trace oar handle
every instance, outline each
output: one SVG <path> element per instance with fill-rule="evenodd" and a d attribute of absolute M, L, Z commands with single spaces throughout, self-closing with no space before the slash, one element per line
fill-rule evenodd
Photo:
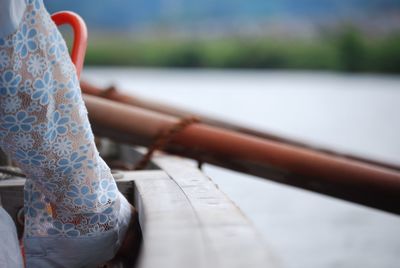
<path fill-rule="evenodd" d="M 87 45 L 87 40 L 88 34 L 86 25 L 84 21 L 80 16 L 73 12 L 69 11 L 61 11 L 56 13 L 51 16 L 56 25 L 59 26 L 64 24 L 68 24 L 72 27 L 74 35 L 73 45 L 72 49 L 71 58 L 75 66 L 78 77 L 79 79 L 84 61 Z"/>

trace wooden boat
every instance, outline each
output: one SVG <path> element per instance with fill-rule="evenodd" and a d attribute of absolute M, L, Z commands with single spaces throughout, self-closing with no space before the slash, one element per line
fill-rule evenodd
<path fill-rule="evenodd" d="M 136 266 L 117 264 L 111 267 L 172 268 L 211 268 L 276 267 L 275 261 L 268 251 L 262 239 L 252 224 L 240 210 L 192 161 L 174 156 L 159 154 L 153 158 L 148 169 L 139 171 L 129 171 L 118 169 L 113 169 L 113 173 L 120 191 L 138 208 L 140 223 L 144 236 L 139 258 Z M 21 234 L 22 228 L 20 216 L 23 206 L 23 186 L 26 180 L 18 174 L 18 169 L 3 166 L 1 170 L 0 191 L 1 204 L 12 216 Z M 100 145 L 100 151 L 111 167 L 127 167 L 142 157 L 141 153 L 129 146 L 103 141 Z"/>

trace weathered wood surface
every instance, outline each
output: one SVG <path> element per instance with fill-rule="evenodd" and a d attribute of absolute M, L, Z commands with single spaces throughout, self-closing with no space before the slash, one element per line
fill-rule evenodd
<path fill-rule="evenodd" d="M 276 267 L 274 261 L 256 230 L 236 206 L 218 189 L 216 185 L 197 168 L 193 163 L 183 159 L 169 156 L 158 156 L 154 161 L 162 169 L 156 170 L 121 172 L 114 174 L 119 188 L 122 193 L 135 203 L 139 211 L 140 222 L 144 235 L 143 243 L 137 267 L 148 268 L 241 268 Z M 0 180 L 0 194 L 5 208 L 15 216 L 16 212 L 23 204 L 23 189 L 24 179 Z"/>
<path fill-rule="evenodd" d="M 229 198 L 219 190 L 215 184 L 190 162 L 177 158 L 168 156 L 164 157 L 157 157 L 154 162 L 163 169 L 156 176 L 146 179 L 135 179 L 136 203 L 138 205 L 144 230 L 144 242 L 139 267 L 144 268 L 168 267 L 175 268 L 179 267 L 204 268 L 243 268 L 276 267 L 275 263 L 268 251 L 266 246 L 253 226 Z"/>

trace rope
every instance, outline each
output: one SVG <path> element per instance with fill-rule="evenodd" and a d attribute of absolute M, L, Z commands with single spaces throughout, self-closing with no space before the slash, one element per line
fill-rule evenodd
<path fill-rule="evenodd" d="M 115 93 L 116 92 L 117 92 L 116 86 L 112 85 L 110 86 L 104 90 L 102 90 L 99 94 L 99 96 L 105 98 L 109 98 L 111 94 Z"/>
<path fill-rule="evenodd" d="M 140 170 L 145 168 L 149 163 L 155 151 L 164 149 L 172 139 L 175 136 L 191 124 L 201 122 L 197 117 L 190 116 L 192 117 L 183 118 L 166 131 L 160 133 L 155 139 L 153 143 L 148 149 L 147 153 L 143 157 L 142 159 L 135 164 L 134 170 Z"/>

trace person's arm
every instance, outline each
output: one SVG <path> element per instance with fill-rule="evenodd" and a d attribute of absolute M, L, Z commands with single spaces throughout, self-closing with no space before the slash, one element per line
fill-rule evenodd
<path fill-rule="evenodd" d="M 113 257 L 124 240 L 133 211 L 131 206 L 118 190 L 109 168 L 99 155 L 81 94 L 77 75 L 68 53 L 68 49 L 61 35 L 45 9 L 42 0 L 26 0 L 27 8 L 16 31 L 4 38 L 0 38 L 0 143 L 2 148 L 13 161 L 23 170 L 27 178 L 25 186 L 25 215 L 24 242 L 27 267 L 92 267 Z"/>

